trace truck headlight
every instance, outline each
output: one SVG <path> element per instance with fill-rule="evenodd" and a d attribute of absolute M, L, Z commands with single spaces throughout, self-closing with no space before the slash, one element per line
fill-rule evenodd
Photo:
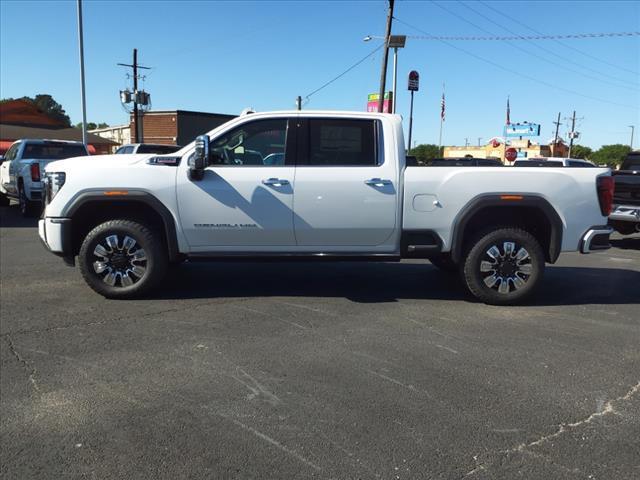
<path fill-rule="evenodd" d="M 47 172 L 45 176 L 46 199 L 48 204 L 52 200 L 64 184 L 66 180 L 66 176 L 65 172 Z"/>

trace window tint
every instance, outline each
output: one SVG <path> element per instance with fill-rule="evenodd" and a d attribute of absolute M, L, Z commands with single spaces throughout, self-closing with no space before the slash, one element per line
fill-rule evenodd
<path fill-rule="evenodd" d="M 161 154 L 172 153 L 180 149 L 180 146 L 166 145 L 140 145 L 138 148 L 137 153 L 152 153 Z"/>
<path fill-rule="evenodd" d="M 87 156 L 86 148 L 82 145 L 56 144 L 27 144 L 23 153 L 23 158 L 28 159 L 62 159 L 81 156 Z"/>
<path fill-rule="evenodd" d="M 308 164 L 319 166 L 374 166 L 378 165 L 376 150 L 375 120 L 313 119 L 309 119 L 309 141 Z"/>
<path fill-rule="evenodd" d="M 285 165 L 285 159 L 287 128 L 287 119 L 276 119 L 272 120 L 259 120 L 243 124 L 211 142 L 210 147 L 213 164 L 233 166 L 280 166 Z"/>
<path fill-rule="evenodd" d="M 568 166 L 571 167 L 591 168 L 595 167 L 592 164 L 585 162 L 572 161 L 568 161 Z"/>

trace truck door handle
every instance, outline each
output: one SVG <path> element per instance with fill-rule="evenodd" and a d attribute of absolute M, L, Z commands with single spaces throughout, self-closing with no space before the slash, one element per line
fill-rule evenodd
<path fill-rule="evenodd" d="M 289 185 L 289 181 L 285 179 L 271 178 L 267 179 L 262 180 L 263 185 L 279 187 L 286 185 Z"/>
<path fill-rule="evenodd" d="M 371 178 L 373 179 L 365 180 L 365 184 L 379 187 L 392 184 L 392 181 L 390 180 L 378 178 Z"/>

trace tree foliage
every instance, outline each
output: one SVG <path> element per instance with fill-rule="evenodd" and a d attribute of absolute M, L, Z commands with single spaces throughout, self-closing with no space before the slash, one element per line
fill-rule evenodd
<path fill-rule="evenodd" d="M 608 165 L 613 166 L 622 162 L 631 150 L 631 148 L 627 145 L 616 144 L 612 145 L 604 145 L 592 154 L 589 159 L 595 163 L 603 165 Z"/>
<path fill-rule="evenodd" d="M 591 148 L 581 145 L 573 145 L 571 152 L 571 157 L 579 159 L 590 159 L 593 152 Z"/>
<path fill-rule="evenodd" d="M 443 149 L 438 147 L 437 145 L 429 144 L 420 144 L 415 147 L 409 151 L 409 155 L 416 157 L 419 163 L 427 163 L 427 161 L 437 158 L 442 158 L 443 154 Z"/>
<path fill-rule="evenodd" d="M 87 130 L 93 130 L 97 129 L 106 128 L 110 126 L 106 123 L 102 122 L 97 124 L 93 122 L 87 122 Z M 75 125 L 75 128 L 82 129 L 82 122 L 80 122 Z"/>
<path fill-rule="evenodd" d="M 47 94 L 37 94 L 34 98 L 25 96 L 17 99 L 9 98 L 0 100 L 3 102 L 17 100 L 23 100 L 32 103 L 40 110 L 52 118 L 61 122 L 66 127 L 71 127 L 71 122 L 62 105 L 55 101 L 51 95 Z"/>

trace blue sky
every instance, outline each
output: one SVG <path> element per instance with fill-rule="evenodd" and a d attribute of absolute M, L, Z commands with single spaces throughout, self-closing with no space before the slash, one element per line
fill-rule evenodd
<path fill-rule="evenodd" d="M 88 121 L 122 124 L 128 119 L 119 102 L 118 91 L 129 85 L 124 69 L 115 65 L 119 62 L 130 63 L 133 47 L 138 48 L 140 63 L 153 67 L 143 84 L 152 95 L 153 109 L 179 109 L 237 114 L 247 106 L 261 111 L 294 108 L 296 95 L 303 97 L 348 68 L 375 48 L 378 41 L 362 42 L 365 35 L 384 35 L 387 1 L 212 2 L 170 1 L 117 2 L 84 1 L 84 17 Z M 552 41 L 439 41 L 410 38 L 399 54 L 398 112 L 408 121 L 409 95 L 406 89 L 407 73 L 414 68 L 421 73 L 421 90 L 415 95 L 414 138 L 418 143 L 438 143 L 440 90 L 445 82 L 447 112 L 442 143 L 459 145 L 502 134 L 506 99 L 510 95 L 512 121 L 541 122 L 543 142 L 554 136 L 552 123 L 560 110 L 564 119 L 576 109 L 582 144 L 597 147 L 604 144 L 629 142 L 631 124 L 636 125 L 636 145 L 640 145 L 640 36 L 630 37 Z M 397 0 L 393 33 L 412 35 L 523 35 L 551 34 L 640 31 L 640 2 L 590 1 L 551 2 L 473 1 L 426 2 Z M 49 93 L 64 106 L 74 123 L 81 120 L 75 1 L 0 1 L 0 94 L 3 98 Z M 336 82 L 312 96 L 305 109 L 365 110 L 367 93 L 377 92 L 382 52 L 378 52 Z"/>

